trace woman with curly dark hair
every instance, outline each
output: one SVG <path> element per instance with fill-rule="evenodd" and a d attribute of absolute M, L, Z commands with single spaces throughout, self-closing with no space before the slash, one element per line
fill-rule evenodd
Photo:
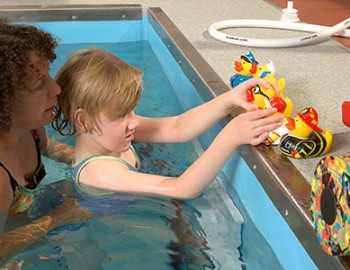
<path fill-rule="evenodd" d="M 0 267 L 11 256 L 42 236 L 47 232 L 59 226 L 81 220 L 81 215 L 85 218 L 86 210 L 74 207 L 74 201 L 67 199 L 63 204 L 36 221 L 6 233 L 2 234 L 7 218 L 26 211 L 32 203 L 38 191 L 39 185 L 46 173 L 41 160 L 41 153 L 62 162 L 70 163 L 73 155 L 73 148 L 50 139 L 47 134 L 44 126 L 52 122 L 54 108 L 57 96 L 61 92 L 60 88 L 49 74 L 49 65 L 56 57 L 54 50 L 57 44 L 52 35 L 32 26 L 26 25 L 11 24 L 2 19 L 0 23 L 0 235 Z"/>

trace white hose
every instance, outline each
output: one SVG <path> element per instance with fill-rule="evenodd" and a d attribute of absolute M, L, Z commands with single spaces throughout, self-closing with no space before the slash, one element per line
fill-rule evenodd
<path fill-rule="evenodd" d="M 286 22 L 274 20 L 251 20 L 247 19 L 239 20 L 227 20 L 214 23 L 209 27 L 209 34 L 216 39 L 224 42 L 242 46 L 261 47 L 270 47 L 270 48 L 299 46 L 318 43 L 334 35 L 346 37 L 350 37 L 350 30 L 345 29 L 350 26 L 350 18 L 348 18 L 343 21 L 331 27 L 302 23 Z M 276 39 L 258 39 L 235 36 L 220 32 L 221 29 L 236 28 L 240 27 L 257 28 L 270 28 L 275 29 L 296 30 L 306 32 L 313 32 L 310 34 L 299 37 Z"/>

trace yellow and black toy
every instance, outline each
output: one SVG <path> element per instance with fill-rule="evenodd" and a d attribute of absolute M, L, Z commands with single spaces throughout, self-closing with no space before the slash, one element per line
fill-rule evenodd
<path fill-rule="evenodd" d="M 293 158 L 301 158 L 314 157 L 318 156 L 323 155 L 328 152 L 332 144 L 333 137 L 331 132 L 327 128 L 321 129 L 318 125 L 318 115 L 315 109 L 311 107 L 307 107 L 302 111 L 297 113 L 297 116 L 293 120 L 295 121 L 289 121 L 288 123 L 290 131 L 280 139 L 279 147 L 283 154 Z"/>

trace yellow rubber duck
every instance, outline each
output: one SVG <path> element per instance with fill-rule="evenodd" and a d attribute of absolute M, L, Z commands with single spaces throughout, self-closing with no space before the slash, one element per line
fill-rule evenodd
<path fill-rule="evenodd" d="M 253 74 L 256 73 L 258 62 L 255 58 L 251 51 L 248 51 L 246 55 L 241 55 L 240 60 L 241 61 L 234 61 L 234 69 L 236 72 L 230 79 L 230 84 L 232 88 L 233 88 L 243 82 L 251 78 L 253 78 Z"/>
<path fill-rule="evenodd" d="M 251 89 L 247 90 L 247 100 L 259 106 L 260 109 L 265 109 L 271 107 L 277 108 L 278 112 L 276 113 L 282 113 L 286 118 L 291 116 L 292 111 L 293 107 L 292 102 L 290 98 L 284 96 L 285 87 L 286 83 L 284 78 L 277 79 L 273 74 L 267 74 L 264 79 L 271 82 L 276 84 L 282 92 L 276 92 L 270 84 L 269 88 L 265 88 L 259 84 Z"/>
<path fill-rule="evenodd" d="M 297 113 L 297 117 L 296 115 L 291 122 L 291 117 L 285 126 L 291 131 L 282 137 L 281 135 L 279 146 L 283 154 L 295 158 L 301 158 L 314 157 L 318 156 L 323 155 L 328 152 L 332 144 L 332 133 L 326 128 L 322 129 L 317 126 L 318 122 L 318 115 L 315 109 L 311 107 L 307 107 L 302 111 Z"/>
<path fill-rule="evenodd" d="M 257 65 L 256 71 L 253 75 L 254 78 L 265 78 L 268 74 L 272 74 L 270 75 L 275 76 L 275 69 L 274 65 L 272 61 L 267 61 L 266 63 Z"/>

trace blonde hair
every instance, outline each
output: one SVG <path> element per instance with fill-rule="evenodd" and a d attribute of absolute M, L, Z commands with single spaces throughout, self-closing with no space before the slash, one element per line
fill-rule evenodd
<path fill-rule="evenodd" d="M 77 51 L 72 54 L 63 65 L 58 72 L 55 79 L 62 91 L 58 97 L 53 124 L 53 128 L 63 135 L 72 135 L 76 133 L 74 114 L 78 108 L 84 109 L 84 117 L 88 118 L 91 126 L 89 131 L 97 129 L 98 114 L 104 112 L 111 119 L 121 116 L 133 110 L 136 106 L 140 98 L 142 82 L 141 80 L 142 72 L 111 53 L 101 49 L 91 47 Z M 68 129 L 68 132 L 64 132 L 63 129 Z"/>

